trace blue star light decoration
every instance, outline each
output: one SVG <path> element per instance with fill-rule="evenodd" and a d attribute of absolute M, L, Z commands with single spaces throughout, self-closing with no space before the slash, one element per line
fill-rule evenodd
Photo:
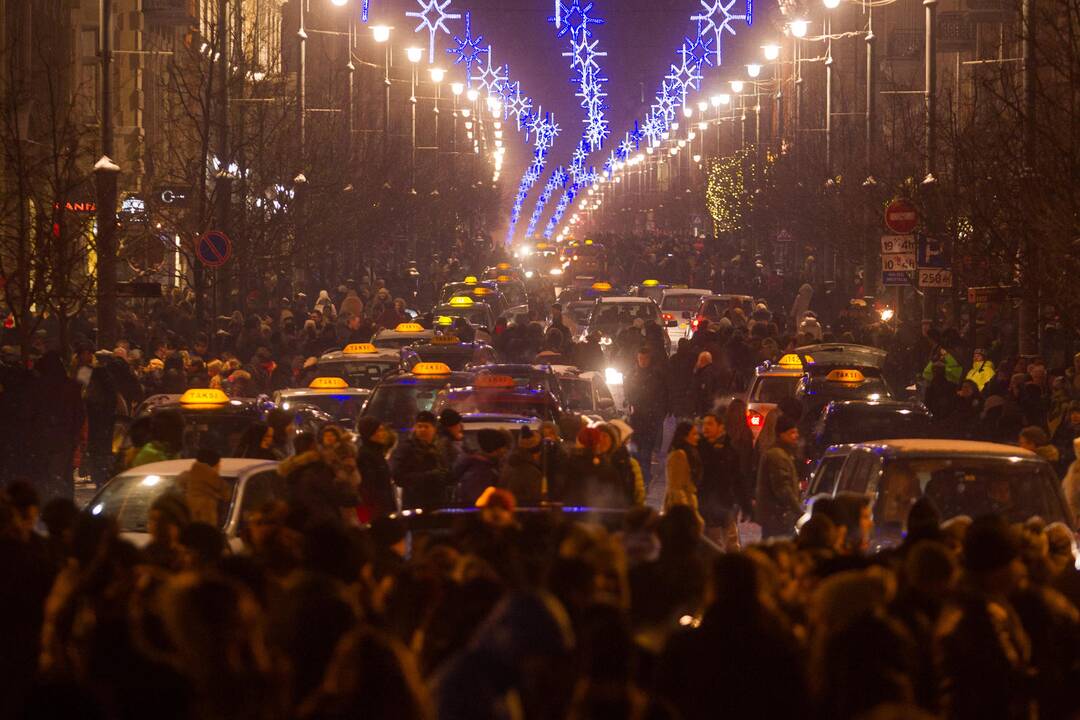
<path fill-rule="evenodd" d="M 438 32 L 442 31 L 449 35 L 452 33 L 446 24 L 446 20 L 461 19 L 461 14 L 446 12 L 446 8 L 450 5 L 451 0 L 427 0 L 417 0 L 421 11 L 409 11 L 404 14 L 408 17 L 418 18 L 420 22 L 415 29 L 416 33 L 425 28 L 429 34 L 429 64 L 434 64 L 435 39 Z"/>
<path fill-rule="evenodd" d="M 370 0 L 362 0 L 361 9 L 361 20 L 363 23 L 367 23 L 369 18 L 370 4 Z"/>
<path fill-rule="evenodd" d="M 679 65 L 672 64 L 667 79 L 671 83 L 672 97 L 677 97 L 679 106 L 684 105 L 689 92 L 700 88 L 702 77 L 700 66 L 689 63 L 685 54 Z"/>
<path fill-rule="evenodd" d="M 535 207 L 526 230 L 525 237 L 528 238 L 533 236 L 537 225 L 543 212 L 543 208 L 554 192 L 565 184 L 566 178 L 566 174 L 565 169 L 560 166 L 553 172 L 540 195 L 540 200 Z"/>
<path fill-rule="evenodd" d="M 702 32 L 699 24 L 696 38 L 684 37 L 684 43 L 678 52 L 685 62 L 689 62 L 699 68 L 714 67 L 713 57 L 715 53 L 715 38 L 706 33 Z"/>
<path fill-rule="evenodd" d="M 466 12 L 464 16 L 464 23 L 465 27 L 463 36 L 454 36 L 454 41 L 458 46 L 447 49 L 447 53 L 455 56 L 454 64 L 464 64 L 466 73 L 467 87 L 472 88 L 473 68 L 480 63 L 481 56 L 490 53 L 490 46 L 482 47 L 483 35 L 473 37 L 471 31 L 471 12 Z"/>
<path fill-rule="evenodd" d="M 517 223 L 520 218 L 521 209 L 529 193 L 542 174 L 546 165 L 548 151 L 561 131 L 560 127 L 551 113 L 543 112 L 540 106 L 536 112 L 530 116 L 527 127 L 529 131 L 534 137 L 534 146 L 533 161 L 522 177 L 514 203 L 512 207 L 507 239 L 508 243 L 512 241 Z"/>
<path fill-rule="evenodd" d="M 664 122 L 654 114 L 650 114 L 646 119 L 642 131 L 643 135 L 648 141 L 650 145 L 657 145 L 662 138 L 662 134 L 666 129 Z"/>
<path fill-rule="evenodd" d="M 501 66 L 494 64 L 490 46 L 487 48 L 487 56 L 483 64 L 477 77 L 478 85 L 478 89 L 489 94 L 499 94 L 499 89 L 502 83 L 507 80 L 508 66 L 505 65 Z"/>
<path fill-rule="evenodd" d="M 518 130 L 524 127 L 522 120 L 523 116 L 527 119 L 532 106 L 531 99 L 521 94 L 520 87 L 520 82 L 512 83 L 513 94 L 512 98 L 506 101 L 506 109 L 509 114 L 513 114 L 518 121 Z M 511 87 L 511 83 L 507 83 L 507 87 Z"/>
<path fill-rule="evenodd" d="M 556 0 L 557 10 L 561 8 L 561 13 L 557 12 L 549 21 L 554 23 L 558 31 L 556 37 L 561 38 L 568 34 L 576 41 L 580 35 L 591 36 L 590 24 L 598 25 L 603 24 L 604 20 L 590 16 L 593 7 L 592 1 L 582 5 L 579 0 L 572 0 L 568 6 L 560 1 Z"/>
<path fill-rule="evenodd" d="M 697 15 L 691 16 L 691 20 L 699 23 L 700 33 L 714 33 L 716 40 L 716 62 L 718 66 L 722 61 L 722 36 L 725 31 L 734 36 L 735 34 L 734 23 L 738 21 L 745 21 L 747 25 L 752 25 L 752 0 L 699 0 L 703 11 Z M 741 14 L 733 11 L 733 7 L 740 1 L 745 3 L 744 10 Z"/>
<path fill-rule="evenodd" d="M 628 138 L 632 141 L 635 150 L 639 150 L 641 142 L 646 136 L 640 127 L 638 120 L 634 120 L 634 128 L 628 134 Z"/>
<path fill-rule="evenodd" d="M 623 141 L 619 145 L 616 151 L 618 157 L 620 161 L 626 161 L 633 153 L 635 149 L 633 142 L 631 141 L 629 133 L 627 133 Z"/>

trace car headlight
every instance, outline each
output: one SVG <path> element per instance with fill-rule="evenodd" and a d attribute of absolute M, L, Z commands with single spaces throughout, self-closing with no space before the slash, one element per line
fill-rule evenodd
<path fill-rule="evenodd" d="M 604 373 L 605 377 L 605 382 L 609 385 L 619 385 L 623 384 L 624 376 L 618 369 L 609 367 L 605 369 Z"/>
<path fill-rule="evenodd" d="M 550 275 L 554 276 L 558 276 L 563 274 L 563 270 L 560 268 L 552 268 L 549 273 Z"/>
<path fill-rule="evenodd" d="M 613 342 L 610 337 L 602 336 L 600 339 L 600 344 L 603 346 L 610 346 Z"/>

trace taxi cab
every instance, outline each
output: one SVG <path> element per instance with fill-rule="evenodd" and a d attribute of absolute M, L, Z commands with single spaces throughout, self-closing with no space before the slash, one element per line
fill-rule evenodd
<path fill-rule="evenodd" d="M 372 343 L 377 349 L 389 349 L 398 350 L 403 347 L 421 341 L 430 340 L 434 335 L 434 331 L 414 322 L 400 323 L 392 330 L 387 329 L 379 331 L 373 338 Z"/>
<path fill-rule="evenodd" d="M 661 313 L 661 319 L 672 344 L 677 344 L 678 340 L 686 336 L 695 311 L 699 308 L 701 298 L 710 294 L 709 289 L 681 287 L 669 287 L 662 290 L 659 299 L 654 298 L 660 307 Z"/>
<path fill-rule="evenodd" d="M 452 371 L 446 364 L 421 362 L 415 365 L 410 371 L 392 374 L 383 379 L 373 390 L 360 415 L 375 417 L 399 433 L 406 432 L 413 426 L 417 413 L 424 411 L 432 411 L 438 391 L 448 387 L 469 385 L 474 373 Z"/>
<path fill-rule="evenodd" d="M 766 363 L 758 367 L 747 391 L 745 399 L 747 404 L 747 423 L 756 439 L 763 427 L 767 415 L 783 398 L 794 397 L 799 382 L 806 372 L 805 368 L 815 360 L 810 356 L 790 353 L 781 357 L 777 363 Z"/>
<path fill-rule="evenodd" d="M 584 301 L 593 302 L 598 298 L 616 296 L 620 295 L 621 291 L 609 282 L 603 281 L 598 281 L 584 285 L 563 288 L 559 295 L 557 301 L 565 306 L 570 302 Z"/>
<path fill-rule="evenodd" d="M 483 274 L 486 279 L 493 280 L 500 276 L 510 276 L 520 279 L 521 271 L 517 268 L 507 262 L 500 262 L 493 266 L 490 266 L 485 269 Z"/>
<path fill-rule="evenodd" d="M 565 263 L 565 273 L 572 278 L 582 278 L 586 277 L 593 278 L 602 277 L 607 274 L 607 265 L 606 252 L 603 245 L 587 239 L 583 244 L 572 248 L 567 253 Z"/>
<path fill-rule="evenodd" d="M 149 510 L 158 497 L 167 493 L 179 493 L 178 477 L 191 468 L 191 460 L 171 460 L 144 464 L 127 470 L 113 478 L 99 490 L 87 505 L 86 511 L 92 515 L 113 518 L 122 537 L 137 547 L 143 547 L 151 541 L 148 525 Z M 243 551 L 241 536 L 251 515 L 270 499 L 285 499 L 284 478 L 277 472 L 278 462 L 255 459 L 222 458 L 219 473 L 231 491 L 230 500 L 218 504 L 219 527 L 233 552 Z"/>
<path fill-rule="evenodd" d="M 806 438 L 821 416 L 824 409 L 830 402 L 853 400 L 876 401 L 893 399 L 893 395 L 880 372 L 868 367 L 858 368 L 822 368 L 816 363 L 808 366 L 806 374 L 801 377 L 796 388 L 794 396 L 800 401 L 803 407 L 803 414 L 800 424 L 800 434 Z"/>
<path fill-rule="evenodd" d="M 496 277 L 496 283 L 499 291 L 502 295 L 508 308 L 519 306 L 528 305 L 529 300 L 527 290 L 525 284 L 521 280 L 506 274 L 501 274 Z"/>
<path fill-rule="evenodd" d="M 483 342 L 462 342 L 459 337 L 452 335 L 436 335 L 429 342 L 419 343 L 401 349 L 401 359 L 403 367 L 408 370 L 421 362 L 442 362 L 455 371 L 462 371 L 473 365 L 480 365 L 494 362 L 496 358 L 494 348 Z"/>
<path fill-rule="evenodd" d="M 438 301 L 439 304 L 446 303 L 453 297 L 460 294 L 468 294 L 478 287 L 482 287 L 491 290 L 497 290 L 497 284 L 492 280 L 481 280 L 476 276 L 466 276 L 461 282 L 449 282 L 444 284 L 440 290 Z"/>
<path fill-rule="evenodd" d="M 315 377 L 307 388 L 295 388 L 276 391 L 274 395 L 274 404 L 284 410 L 295 410 L 305 407 L 314 407 L 329 415 L 333 420 L 348 426 L 356 420 L 365 400 L 370 394 L 370 388 L 352 388 L 344 378 L 332 376 Z"/>
<path fill-rule="evenodd" d="M 545 242 L 537 242 L 533 251 L 523 261 L 525 279 L 529 280 L 539 277 L 546 277 L 557 278 L 563 275 L 563 270 L 557 247 Z"/>
<path fill-rule="evenodd" d="M 263 420 L 274 405 L 266 397 L 252 398 L 231 398 L 221 390 L 206 388 L 188 389 L 183 395 L 156 395 L 146 399 L 137 409 L 136 417 L 144 417 L 168 410 L 180 411 L 185 426 L 181 456 L 192 459 L 200 448 L 207 447 L 213 449 L 223 456 L 229 456 L 251 424 Z M 314 431 L 322 424 L 331 419 L 328 415 L 313 407 L 305 407 L 296 409 L 294 426 L 298 429 Z"/>
<path fill-rule="evenodd" d="M 373 343 L 350 343 L 341 350 L 324 353 L 305 378 L 311 388 L 314 380 L 324 378 L 339 378 L 344 380 L 349 387 L 370 391 L 380 379 L 400 366 L 400 355 L 396 349 L 376 347 Z"/>
<path fill-rule="evenodd" d="M 639 285 L 631 286 L 628 290 L 627 294 L 632 296 L 645 297 L 649 297 L 659 304 L 662 298 L 663 292 L 673 286 L 661 282 L 653 277 L 642 281 Z M 705 294 L 709 294 L 707 290 Z"/>
<path fill-rule="evenodd" d="M 449 407 L 462 414 L 492 413 L 536 418 L 543 421 L 557 421 L 561 415 L 561 408 L 557 397 L 549 391 L 517 385 L 513 377 L 482 372 L 474 378 L 471 384 L 463 387 L 450 387 L 439 392 L 433 410 L 436 414 Z"/>
<path fill-rule="evenodd" d="M 881 401 L 834 401 L 827 405 L 805 440 L 804 454 L 808 462 L 814 462 L 823 455 L 830 446 L 896 438 L 930 438 L 934 436 L 934 428 L 930 413 L 921 403 L 885 400 Z"/>
<path fill-rule="evenodd" d="M 433 311 L 436 323 L 441 325 L 440 318 L 463 318 L 476 328 L 484 332 L 489 338 L 495 324 L 495 316 L 491 307 L 486 302 L 478 302 L 469 297 L 459 296 L 450 299 L 448 303 L 436 306 Z"/>
<path fill-rule="evenodd" d="M 873 548 L 898 544 L 911 507 L 921 496 L 929 498 L 945 520 L 961 515 L 976 517 L 993 513 L 1002 515 L 1010 522 L 1023 522 L 1036 515 L 1047 523 L 1059 521 L 1075 529 L 1075 520 L 1065 500 L 1051 464 L 1034 453 L 1015 446 L 967 441 L 904 438 L 863 443 L 853 447 L 840 469 L 833 492 L 856 492 L 870 497 L 874 527 Z"/>

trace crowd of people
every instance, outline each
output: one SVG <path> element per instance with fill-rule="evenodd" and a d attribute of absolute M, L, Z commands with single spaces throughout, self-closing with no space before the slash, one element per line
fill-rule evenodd
<path fill-rule="evenodd" d="M 478 498 L 478 509 L 441 531 L 411 530 L 401 518 L 379 518 L 361 529 L 332 507 L 318 514 L 299 497 L 269 501 L 244 523 L 243 548 L 227 550 L 210 503 L 192 504 L 167 493 L 150 508 L 149 543 L 140 550 L 119 537 L 114 519 L 78 512 L 71 500 L 41 501 L 28 483 L 13 483 L 0 493 L 0 633 L 1 716 L 15 718 L 396 718 L 680 718 L 747 717 L 896 718 L 1070 718 L 1080 709 L 1075 687 L 1080 669 L 1080 586 L 1070 529 L 1033 520 L 1015 527 L 996 515 L 943 523 L 927 501 L 912 506 L 902 546 L 870 554 L 871 525 L 864 496 L 844 495 L 814 504 L 812 516 L 795 540 L 781 539 L 724 554 L 702 541 L 703 521 L 687 502 L 672 502 L 662 516 L 644 506 L 601 520 L 557 512 L 517 515 L 512 493 L 491 489 Z M 680 432 L 669 468 L 693 475 L 693 429 Z M 203 455 L 192 471 L 191 483 L 213 486 L 194 476 L 217 459 Z"/>

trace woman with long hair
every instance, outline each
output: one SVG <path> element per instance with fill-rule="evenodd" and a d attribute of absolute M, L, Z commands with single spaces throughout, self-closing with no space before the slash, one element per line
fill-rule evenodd
<path fill-rule="evenodd" d="M 698 488 L 702 481 L 703 471 L 702 463 L 697 450 L 699 435 L 696 425 L 683 420 L 676 426 L 669 449 L 666 466 L 667 487 L 664 504 L 665 513 L 669 508 L 678 505 L 687 505 L 697 512 L 698 508 Z"/>
<path fill-rule="evenodd" d="M 741 398 L 734 398 L 729 402 L 724 415 L 724 424 L 729 440 L 729 446 L 733 449 L 739 460 L 738 474 L 735 480 L 741 488 L 749 488 L 748 493 L 752 496 L 753 480 L 756 476 L 756 468 L 753 461 L 754 453 L 754 436 L 747 423 L 747 417 L 748 407 L 746 401 Z"/>

